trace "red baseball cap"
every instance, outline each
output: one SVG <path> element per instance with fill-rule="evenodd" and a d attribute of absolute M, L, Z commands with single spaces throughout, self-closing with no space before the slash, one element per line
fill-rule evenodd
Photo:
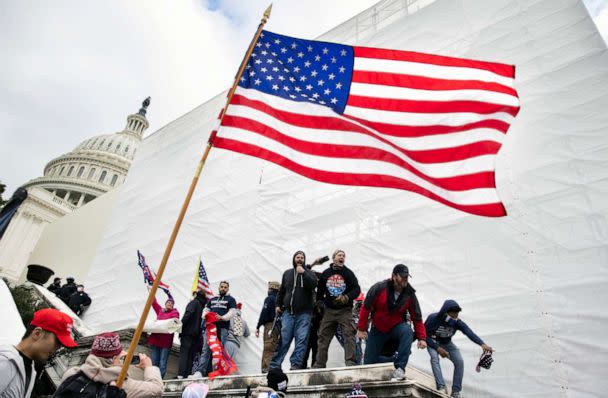
<path fill-rule="evenodd" d="M 78 347 L 72 337 L 73 320 L 70 316 L 58 310 L 50 308 L 46 308 L 35 312 L 31 325 L 42 328 L 44 330 L 54 334 L 62 345 L 69 348 Z"/>

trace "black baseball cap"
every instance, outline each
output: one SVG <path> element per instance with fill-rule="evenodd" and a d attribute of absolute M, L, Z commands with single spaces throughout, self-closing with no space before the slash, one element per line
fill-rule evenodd
<path fill-rule="evenodd" d="M 395 275 L 398 275 L 402 277 L 407 277 L 412 276 L 409 274 L 409 270 L 407 266 L 403 264 L 397 264 L 393 269 L 392 273 Z"/>

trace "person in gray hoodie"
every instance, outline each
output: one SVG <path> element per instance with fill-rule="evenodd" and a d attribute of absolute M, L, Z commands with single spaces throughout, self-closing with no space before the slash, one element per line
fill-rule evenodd
<path fill-rule="evenodd" d="M 35 363 L 44 364 L 55 352 L 61 346 L 72 348 L 77 346 L 70 333 L 74 322 L 68 315 L 57 310 L 48 308 L 35 312 L 33 318 L 22 339 L 16 346 L 8 345 L 0 345 L 0 398 L 30 398 L 36 378 Z"/>

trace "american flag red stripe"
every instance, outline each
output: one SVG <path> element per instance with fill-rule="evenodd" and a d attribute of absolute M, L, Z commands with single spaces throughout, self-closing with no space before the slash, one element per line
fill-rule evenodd
<path fill-rule="evenodd" d="M 197 275 L 197 288 L 204 292 L 207 299 L 213 298 L 214 296 L 213 292 L 212 292 L 209 280 L 203 264 L 201 259 L 199 259 L 199 265 Z"/>
<path fill-rule="evenodd" d="M 332 91 L 340 91 L 342 83 L 334 81 L 346 68 L 331 65 L 345 53 L 343 45 L 322 53 L 314 42 L 270 34 L 248 66 L 249 80 L 237 88 L 214 142 L 215 146 L 268 160 L 314 180 L 335 184 L 383 187 L 410 190 L 457 209 L 479 215 L 495 217 L 507 214 L 496 192 L 494 172 L 495 160 L 509 126 L 519 111 L 519 101 L 514 86 L 514 67 L 510 65 L 401 51 L 354 47 L 352 51 L 352 76 L 343 105 L 343 112 L 327 103 Z M 303 99 L 294 95 L 303 91 L 311 94 Z M 293 60 L 302 59 L 296 68 Z"/>

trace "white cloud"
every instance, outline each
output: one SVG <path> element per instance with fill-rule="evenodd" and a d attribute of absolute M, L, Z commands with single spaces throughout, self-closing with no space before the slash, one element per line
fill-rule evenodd
<path fill-rule="evenodd" d="M 57 0 L 51 3 L 26 0 L 17 2 L 5 2 L 0 20 L 0 45 L 4 53 L 0 68 L 0 180 L 7 184 L 8 194 L 30 179 L 41 175 L 44 165 L 52 158 L 70 150 L 83 140 L 94 135 L 115 132 L 122 129 L 127 114 L 137 111 L 142 99 L 150 94 L 152 101 L 148 115 L 152 132 L 185 113 L 229 86 L 254 31 L 268 2 L 259 0 L 189 1 L 142 0 L 125 2 L 121 0 L 93 1 L 77 1 Z M 273 13 L 266 28 L 285 34 L 313 38 L 374 4 L 373 0 L 296 1 L 292 0 L 274 1 Z"/>

